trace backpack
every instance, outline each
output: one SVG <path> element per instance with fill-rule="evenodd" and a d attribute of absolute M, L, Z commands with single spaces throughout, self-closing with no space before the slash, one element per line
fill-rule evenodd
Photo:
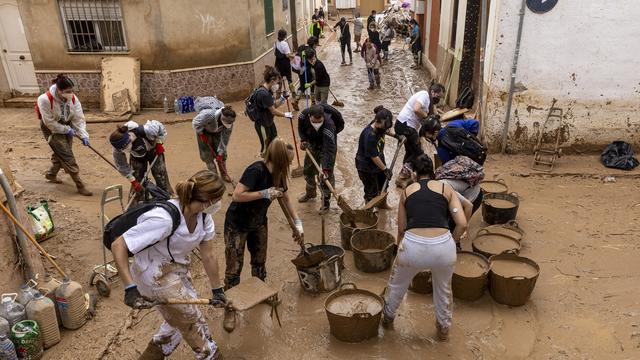
<path fill-rule="evenodd" d="M 277 47 L 277 43 L 275 43 L 274 46 L 274 52 L 276 60 L 281 60 L 288 59 L 287 55 L 282 53 Z"/>
<path fill-rule="evenodd" d="M 257 92 L 264 87 L 261 86 L 255 89 L 254 89 L 252 93 L 245 99 L 245 114 L 250 120 L 254 122 L 258 121 L 261 117 L 261 109 L 257 103 Z"/>
<path fill-rule="evenodd" d="M 345 127 L 345 123 L 341 113 L 335 108 L 333 106 L 326 104 L 322 104 L 324 111 L 330 114 L 336 128 L 336 134 L 340 133 L 344 128 Z"/>
<path fill-rule="evenodd" d="M 46 94 L 50 102 L 51 110 L 53 110 L 54 102 L 55 101 L 52 94 L 51 94 L 49 90 L 47 90 L 45 94 Z M 42 118 L 38 104 L 36 99 L 36 101 L 34 107 L 34 109 L 36 113 L 39 120 L 42 120 Z M 75 95 L 73 95 L 72 98 L 72 104 L 75 105 L 75 101 L 76 101 Z"/>
<path fill-rule="evenodd" d="M 439 140 L 440 145 L 450 151 L 456 156 L 460 155 L 467 156 L 482 166 L 486 158 L 487 154 L 487 148 L 472 134 L 465 129 L 460 127 L 445 127 L 443 136 Z"/>
<path fill-rule="evenodd" d="M 465 87 L 459 95 L 456 101 L 456 107 L 461 108 L 467 108 L 469 109 L 473 107 L 474 101 L 475 100 L 473 90 L 469 87 Z"/>

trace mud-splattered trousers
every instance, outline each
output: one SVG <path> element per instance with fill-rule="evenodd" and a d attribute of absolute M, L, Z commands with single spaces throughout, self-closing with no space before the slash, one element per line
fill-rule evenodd
<path fill-rule="evenodd" d="M 418 133 L 415 129 L 400 121 L 396 121 L 394 126 L 395 134 L 407 137 L 404 145 L 405 153 L 403 160 L 404 165 L 401 174 L 407 177 L 410 176 L 410 172 L 413 168 L 413 162 L 416 158 L 424 153 L 420 143 L 420 138 Z"/>
<path fill-rule="evenodd" d="M 236 228 L 231 224 L 225 222 L 224 231 L 226 266 L 225 277 L 225 288 L 229 289 L 239 284 L 244 261 L 245 243 L 250 253 L 251 263 L 251 270 L 252 276 L 260 279 L 265 280 L 267 274 L 266 269 L 266 263 L 268 236 L 268 227 L 266 223 L 258 226 L 252 230 L 240 230 Z"/>
<path fill-rule="evenodd" d="M 435 305 L 435 318 L 444 329 L 450 327 L 452 318 L 451 301 L 451 280 L 457 256 L 455 242 L 449 232 L 436 237 L 422 237 L 407 231 L 400 245 L 392 270 L 384 299 L 385 303 L 383 311 L 385 317 L 393 319 L 400 304 L 412 280 L 416 274 L 427 269 L 431 270 L 433 289 L 433 301 Z"/>
<path fill-rule="evenodd" d="M 203 132 L 207 137 L 209 144 L 205 144 L 200 138 L 200 136 L 196 135 L 200 159 L 206 164 L 208 170 L 217 173 L 217 164 L 214 156 L 212 152 L 212 148 L 216 153 L 216 154 L 221 156 L 223 162 L 226 162 L 227 156 L 227 147 L 231 133 L 231 129 L 222 129 L 221 131 L 213 133 Z"/>
<path fill-rule="evenodd" d="M 169 356 L 177 347 L 183 338 L 193 351 L 196 359 L 203 360 L 212 359 L 217 349 L 217 345 L 211 336 L 206 320 L 196 305 L 159 305 L 154 308 L 160 313 L 164 320 L 158 331 L 153 337 L 151 342 L 160 348 L 165 356 Z M 186 265 L 175 263 L 165 263 L 161 265 L 153 262 L 148 268 L 143 269 L 139 262 L 134 262 L 131 266 L 131 275 L 141 294 L 152 299 L 179 298 L 197 298 L 197 294 L 192 284 L 191 278 Z"/>
<path fill-rule="evenodd" d="M 305 155 L 304 162 L 304 167 L 303 172 L 306 183 L 307 189 L 315 189 L 316 185 L 316 176 L 319 174 L 317 169 L 308 155 Z M 324 152 L 322 148 L 314 148 L 310 147 L 309 150 L 316 161 L 320 164 L 324 164 Z M 323 198 L 327 201 L 331 198 L 331 193 L 330 189 L 326 186 L 325 182 L 321 180 L 319 185 L 321 190 L 323 194 Z M 329 181 L 335 189 L 335 178 L 333 166 L 330 169 Z"/>
<path fill-rule="evenodd" d="M 66 173 L 73 177 L 78 175 L 79 169 L 72 148 L 73 138 L 65 134 L 54 134 L 45 126 L 43 122 L 40 122 L 40 126 L 45 139 L 48 143 L 53 152 L 51 156 L 51 160 L 52 166 L 47 172 L 48 175 L 56 176 L 60 169 L 64 169 Z"/>
<path fill-rule="evenodd" d="M 166 191 L 170 194 L 174 194 L 173 190 L 170 183 L 166 167 L 165 156 L 161 153 L 151 169 L 151 172 L 155 180 L 155 184 Z M 130 156 L 130 163 L 135 179 L 141 182 L 146 174 L 148 167 L 153 161 L 156 156 L 155 152 L 152 151 L 148 153 L 146 157 L 140 158 L 134 156 Z"/>

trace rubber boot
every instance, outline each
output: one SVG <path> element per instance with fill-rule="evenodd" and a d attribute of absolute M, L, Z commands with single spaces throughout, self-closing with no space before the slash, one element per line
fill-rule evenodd
<path fill-rule="evenodd" d="M 138 359 L 141 360 L 164 360 L 165 358 L 164 354 L 159 346 L 151 342 L 149 342 L 146 348 L 143 352 Z"/>
<path fill-rule="evenodd" d="M 319 209 L 319 214 L 324 214 L 329 211 L 330 207 L 330 196 L 323 196 L 322 204 L 320 208 Z"/>
<path fill-rule="evenodd" d="M 79 176 L 79 174 L 72 174 L 71 176 L 77 187 L 77 189 L 78 193 L 84 196 L 92 196 L 93 194 L 92 192 L 87 189 L 82 181 Z"/>
<path fill-rule="evenodd" d="M 230 333 L 234 331 L 236 326 L 236 311 L 231 308 L 225 308 L 225 312 L 223 322 L 223 327 L 226 332 Z"/>
<path fill-rule="evenodd" d="M 305 191 L 306 190 L 304 195 L 299 198 L 298 201 L 300 203 L 304 203 L 316 198 L 317 196 L 317 191 L 315 186 L 309 186 L 307 183 Z"/>
<path fill-rule="evenodd" d="M 449 339 L 449 328 L 442 327 L 436 320 L 436 324 L 437 336 L 438 340 L 442 342 L 447 342 Z"/>
<path fill-rule="evenodd" d="M 50 169 L 45 173 L 45 177 L 48 181 L 53 183 L 60 184 L 63 182 L 57 178 L 57 175 L 60 169 L 60 165 L 52 165 Z"/>

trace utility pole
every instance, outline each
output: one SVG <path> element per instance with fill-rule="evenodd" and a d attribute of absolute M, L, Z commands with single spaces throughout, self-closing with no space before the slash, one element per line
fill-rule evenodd
<path fill-rule="evenodd" d="M 289 0 L 290 4 L 290 20 L 292 39 L 293 51 L 298 48 L 297 27 L 296 5 L 296 0 Z"/>

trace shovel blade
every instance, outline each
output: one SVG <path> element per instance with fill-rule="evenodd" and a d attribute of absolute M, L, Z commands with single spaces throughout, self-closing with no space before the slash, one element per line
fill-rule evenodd
<path fill-rule="evenodd" d="M 304 168 L 302 167 L 298 167 L 291 170 L 291 176 L 294 178 L 301 177 L 303 176 Z"/>
<path fill-rule="evenodd" d="M 306 268 L 315 266 L 319 264 L 325 258 L 323 250 L 317 250 L 312 252 L 303 252 L 297 257 L 290 261 L 297 267 L 302 268 Z"/>
<path fill-rule="evenodd" d="M 388 192 L 384 191 L 366 203 L 362 209 L 365 210 L 369 210 L 380 205 L 381 204 L 385 201 L 388 195 Z"/>
<path fill-rule="evenodd" d="M 344 103 L 340 101 L 335 101 L 331 104 L 334 106 L 340 107 L 344 107 Z"/>

